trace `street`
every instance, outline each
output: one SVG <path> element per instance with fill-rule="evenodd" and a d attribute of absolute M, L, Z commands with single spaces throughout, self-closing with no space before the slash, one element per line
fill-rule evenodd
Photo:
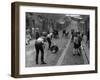
<path fill-rule="evenodd" d="M 79 65 L 84 64 L 84 61 L 82 53 L 80 56 L 73 56 L 73 43 L 71 43 L 71 33 L 68 33 L 70 34 L 66 37 L 62 37 L 62 31 L 59 31 L 59 38 L 57 39 L 53 39 L 52 42 L 56 43 L 56 44 L 59 48 L 59 50 L 56 54 L 52 53 L 49 49 L 48 51 L 48 47 L 45 47 L 44 54 L 44 61 L 48 64 L 41 64 L 40 58 L 41 54 L 40 52 L 39 57 L 39 64 L 36 64 L 35 59 L 36 54 L 34 46 L 35 40 L 31 40 L 29 45 L 27 45 L 25 49 L 26 49 L 26 54 L 25 52 L 26 58 L 25 56 L 26 67 L 35 67 L 39 66 L 37 67 L 41 66 L 39 67 L 44 66 L 52 66 L 67 65 Z M 72 20 L 70 24 L 66 29 L 67 32 L 71 31 L 71 29 L 77 30 L 78 26 L 77 28 L 77 21 Z M 48 44 L 45 45 L 48 46 Z"/>

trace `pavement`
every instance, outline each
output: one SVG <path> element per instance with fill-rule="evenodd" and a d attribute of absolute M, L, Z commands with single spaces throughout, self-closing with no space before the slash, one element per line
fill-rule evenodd
<path fill-rule="evenodd" d="M 45 47 L 45 49 L 44 49 L 44 60 L 47 64 L 45 64 L 45 66 L 53 66 L 53 65 L 56 65 L 57 62 L 59 58 L 60 57 L 64 49 L 65 49 L 67 43 L 68 43 L 68 39 L 67 38 L 59 38 L 59 39 L 54 39 L 51 41 L 54 43 L 59 47 L 59 51 L 55 54 L 51 52 L 50 50 L 48 50 L 48 44 L 46 44 L 47 47 Z M 42 64 L 39 64 L 37 65 L 35 64 L 35 55 L 36 55 L 36 52 L 35 52 L 35 47 L 34 47 L 35 40 L 32 40 L 29 45 L 26 46 L 26 67 L 33 67 L 33 66 L 42 66 Z M 39 60 L 39 63 L 41 63 L 41 61 Z M 42 55 L 40 54 L 39 57 Z M 39 58 L 40 59 L 40 58 Z M 44 66 L 44 65 L 43 66 Z"/>
<path fill-rule="evenodd" d="M 25 49 L 26 49 L 26 51 L 25 55 L 26 55 L 25 59 L 26 67 L 35 67 L 39 66 L 37 67 L 46 66 L 51 66 L 66 65 L 75 65 L 88 64 L 83 60 L 86 59 L 83 55 L 84 54 L 89 54 L 89 51 L 88 51 L 85 53 L 83 52 L 85 51 L 82 51 L 81 56 L 73 56 L 73 43 L 71 43 L 71 37 L 70 33 L 68 37 L 62 37 L 62 32 L 59 32 L 59 39 L 53 39 L 52 41 L 57 44 L 58 48 L 59 46 L 59 50 L 56 54 L 52 53 L 49 49 L 48 51 L 48 47 L 45 47 L 44 54 L 44 61 L 48 64 L 41 64 L 41 62 L 39 59 L 39 64 L 36 64 L 35 61 L 35 56 L 36 54 L 34 46 L 35 40 L 31 40 L 29 45 L 27 45 Z M 65 29 L 68 31 L 70 31 L 73 27 L 73 29 L 77 29 L 77 23 L 76 21 L 72 21 L 70 25 Z M 89 49 L 85 48 L 83 49 L 87 50 Z M 41 55 L 42 54 L 39 54 L 39 58 Z M 48 46 L 48 44 L 45 45 Z"/>

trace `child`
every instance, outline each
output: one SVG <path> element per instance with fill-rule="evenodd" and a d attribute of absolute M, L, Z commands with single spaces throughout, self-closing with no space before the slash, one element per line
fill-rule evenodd
<path fill-rule="evenodd" d="M 81 40 L 80 31 L 79 33 L 78 31 L 76 36 L 74 36 L 74 41 L 73 39 L 74 45 L 74 50 L 73 55 L 76 56 L 74 55 L 79 55 L 80 57 L 81 49 L 81 44 L 82 38 Z"/>

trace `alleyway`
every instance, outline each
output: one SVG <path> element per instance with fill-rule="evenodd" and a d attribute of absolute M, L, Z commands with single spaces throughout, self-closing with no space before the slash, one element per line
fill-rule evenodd
<path fill-rule="evenodd" d="M 26 46 L 26 60 L 25 58 L 26 62 L 26 67 L 42 66 L 48 66 L 63 65 L 77 65 L 84 64 L 84 61 L 82 53 L 81 56 L 75 56 L 71 55 L 73 54 L 73 43 L 71 43 L 71 34 L 69 33 L 68 37 L 62 37 L 62 33 L 63 32 L 59 31 L 59 38 L 57 39 L 52 40 L 53 43 L 54 41 L 59 48 L 59 51 L 55 54 L 54 54 L 49 50 L 48 50 L 46 46 L 45 51 L 45 57 L 44 55 L 45 59 L 45 62 L 48 64 L 40 64 L 40 62 L 39 60 L 39 64 L 36 65 L 35 61 L 35 57 L 36 53 L 34 47 L 34 40 L 31 40 L 30 44 Z M 68 27 L 67 26 L 66 31 L 69 31 L 67 32 L 71 31 L 71 29 L 77 30 L 77 21 L 72 20 L 72 21 Z"/>

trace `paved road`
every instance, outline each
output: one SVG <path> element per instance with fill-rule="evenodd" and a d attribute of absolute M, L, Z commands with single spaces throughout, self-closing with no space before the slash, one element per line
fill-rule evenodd
<path fill-rule="evenodd" d="M 44 55 L 45 61 L 47 64 L 45 64 L 46 66 L 56 65 L 57 62 L 59 58 L 60 57 L 64 49 L 64 50 L 67 43 L 68 43 L 69 37 L 67 38 L 61 36 L 62 35 L 61 32 L 58 33 L 60 34 L 59 39 L 54 39 L 54 40 L 52 40 L 52 42 L 56 43 L 59 48 L 59 51 L 55 54 L 51 52 L 50 50 L 49 51 L 47 47 L 45 47 L 44 53 L 46 54 Z M 37 65 L 35 64 L 35 55 L 36 55 L 36 53 L 34 48 L 34 40 L 31 41 L 29 45 L 27 45 L 27 47 L 26 47 L 26 65 L 27 67 L 32 67 L 32 66 L 42 66 L 41 64 L 39 64 Z M 39 63 L 41 63 L 39 59 Z M 40 58 L 41 54 L 39 55 Z M 48 44 L 46 46 L 48 46 Z M 44 66 L 44 65 L 43 66 Z"/>
<path fill-rule="evenodd" d="M 26 59 L 25 57 L 26 63 L 26 67 L 31 67 L 35 66 L 33 67 L 38 66 L 47 66 L 62 65 L 73 65 L 80 64 L 84 64 L 84 60 L 82 55 L 80 56 L 75 56 L 71 55 L 73 54 L 73 43 L 70 42 L 71 35 L 69 34 L 70 35 L 66 38 L 61 36 L 63 35 L 62 34 L 63 33 L 59 32 L 59 36 L 60 38 L 52 41 L 55 42 L 58 46 L 59 47 L 59 51 L 55 54 L 51 53 L 52 52 L 48 50 L 46 46 L 45 51 L 45 57 L 44 55 L 45 59 L 45 62 L 48 64 L 39 64 L 41 63 L 40 60 L 38 65 L 35 64 L 35 57 L 36 53 L 34 47 L 34 40 L 31 41 L 29 45 L 26 46 Z M 72 21 L 70 25 L 67 27 L 67 31 L 71 31 L 69 30 L 73 29 L 77 30 L 77 22 L 76 21 Z"/>
<path fill-rule="evenodd" d="M 73 56 L 73 42 L 72 44 L 70 39 L 64 51 L 63 52 L 63 53 L 60 58 L 57 64 L 58 65 L 71 65 L 84 64 L 84 62 L 82 54 L 80 55 L 82 56 Z M 78 26 L 77 28 L 77 22 L 76 21 L 72 21 L 70 25 L 71 29 L 77 30 Z"/>
<path fill-rule="evenodd" d="M 77 65 L 84 64 L 84 62 L 82 54 L 79 56 L 78 55 L 74 56 L 73 55 L 73 44 L 71 42 L 70 45 L 67 51 L 66 52 L 66 56 L 65 54 L 64 58 L 62 62 L 62 65 L 67 65 L 65 64 L 70 65 L 76 65 L 79 64 Z"/>

